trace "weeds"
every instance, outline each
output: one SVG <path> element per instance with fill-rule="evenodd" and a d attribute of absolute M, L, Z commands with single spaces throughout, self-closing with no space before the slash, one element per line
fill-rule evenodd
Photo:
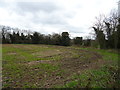
<path fill-rule="evenodd" d="M 2 64 L 3 70 L 2 72 L 3 76 L 3 88 L 9 87 L 13 87 L 34 88 L 44 87 L 48 81 L 49 81 L 50 88 L 54 86 L 58 88 L 112 88 L 119 87 L 120 83 L 118 76 L 118 67 L 117 63 L 118 59 L 118 54 L 110 51 L 91 48 L 67 47 L 58 47 L 51 45 L 16 45 L 12 44 L 10 45 L 8 44 L 4 45 L 3 44 L 2 51 L 3 54 L 2 59 L 3 66 Z M 97 54 L 102 56 L 101 61 L 110 61 L 112 62 L 107 65 L 105 64 L 102 68 L 94 69 L 96 68 L 88 69 L 89 65 L 88 60 L 92 63 L 95 62 L 100 58 L 96 56 L 98 58 L 94 59 L 95 58 L 90 58 L 94 56 L 94 53 L 98 53 Z M 69 76 L 71 80 L 68 80 L 67 83 L 60 85 L 56 83 L 60 82 L 64 82 L 64 79 L 68 77 Z M 57 80 L 54 79 L 57 77 L 64 77 L 64 78 Z M 27 64 L 30 62 L 36 62 L 35 64 L 30 64 L 32 65 Z M 82 70 L 82 73 L 78 73 L 77 70 Z M 48 60 L 45 62 L 38 62 L 36 61 L 41 61 L 39 60 L 43 61 Z M 84 65 L 85 63 L 88 67 L 83 67 Z M 86 68 L 86 70 L 83 69 Z"/>

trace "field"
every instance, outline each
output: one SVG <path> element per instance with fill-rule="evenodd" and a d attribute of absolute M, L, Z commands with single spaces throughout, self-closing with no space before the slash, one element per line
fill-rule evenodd
<path fill-rule="evenodd" d="M 118 77 L 118 55 L 116 51 L 112 50 L 103 50 L 92 48 L 87 48 L 75 46 L 66 47 L 62 46 L 45 45 L 41 45 L 15 44 L 6 44 L 2 45 L 2 55 L 3 53 L 2 60 L 2 78 L 3 88 L 9 88 L 7 87 L 18 88 L 91 88 L 105 88 L 103 87 L 112 88 L 119 87 L 120 80 L 119 82 Z"/>

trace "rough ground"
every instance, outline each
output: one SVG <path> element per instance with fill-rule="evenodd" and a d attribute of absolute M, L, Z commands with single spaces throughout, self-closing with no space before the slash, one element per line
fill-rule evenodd
<path fill-rule="evenodd" d="M 68 47 L 57 46 L 43 45 L 13 45 L 5 44 L 7 45 L 3 45 L 3 87 L 27 87 L 48 88 L 52 88 L 56 86 L 62 86 L 71 81 L 72 81 L 72 78 L 71 77 L 75 74 L 81 74 L 87 70 L 95 69 L 95 70 L 103 66 L 103 65 L 110 64 L 113 62 L 109 60 L 103 60 L 103 56 L 97 52 L 88 50 L 79 49 Z"/>
<path fill-rule="evenodd" d="M 59 63 L 60 66 L 60 70 L 59 71 L 53 72 L 51 76 L 49 77 L 48 78 L 45 83 L 42 87 L 48 88 L 52 88 L 55 85 L 63 85 L 70 81 L 72 81 L 72 79 L 70 78 L 74 73 L 78 73 L 79 74 L 85 71 L 85 70 L 92 69 L 97 69 L 106 64 L 110 64 L 112 62 L 104 61 L 102 60 L 102 56 L 95 52 L 90 52 L 83 50 L 77 50 L 77 51 L 80 55 L 80 56 L 76 58 L 77 57 L 70 57 L 71 54 L 69 53 L 64 53 L 60 55 L 65 58 L 62 58 L 62 59 L 58 61 L 52 60 L 41 60 L 28 62 L 27 64 L 30 65 L 41 63 L 51 64 L 55 65 Z M 55 75 L 55 73 L 60 71 L 61 70 L 64 70 L 64 72 L 62 76 L 59 76 Z M 81 59 L 84 58 L 84 53 L 88 54 L 92 53 L 91 57 L 87 58 L 83 59 L 85 60 Z"/>

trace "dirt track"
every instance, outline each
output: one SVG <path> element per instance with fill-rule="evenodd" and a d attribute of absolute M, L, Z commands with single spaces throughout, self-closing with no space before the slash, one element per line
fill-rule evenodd
<path fill-rule="evenodd" d="M 28 87 L 47 88 L 53 88 L 57 86 L 63 86 L 68 83 L 72 81 L 74 81 L 72 77 L 76 74 L 80 75 L 81 74 L 85 72 L 90 70 L 94 70 L 98 69 L 104 65 L 110 64 L 113 62 L 109 60 L 104 60 L 102 55 L 95 51 L 91 51 L 86 49 L 76 49 L 76 47 L 69 47 L 41 45 L 22 45 L 8 44 L 10 45 L 5 45 L 3 46 L 4 50 L 3 60 L 3 75 L 4 75 L 3 79 L 3 83 L 4 87 L 14 87 L 18 88 L 21 87 Z"/>
<path fill-rule="evenodd" d="M 27 65 L 31 65 L 35 64 L 33 65 L 40 63 L 47 63 L 45 64 L 49 63 L 48 64 L 56 65 L 56 64 L 60 66 L 60 67 L 59 71 L 56 71 L 51 74 L 51 76 L 45 78 L 47 79 L 45 84 L 41 87 L 49 88 L 53 87 L 55 85 L 63 85 L 73 80 L 70 78 L 73 74 L 77 73 L 79 74 L 85 71 L 86 70 L 93 69 L 97 69 L 106 64 L 107 63 L 108 65 L 108 61 L 106 61 L 102 60 L 102 56 L 99 54 L 95 52 L 91 52 L 86 50 L 79 50 L 70 48 L 70 50 L 74 50 L 78 52 L 76 53 L 79 53 L 79 57 L 75 58 L 76 57 L 71 57 L 71 54 L 68 50 L 68 52 L 66 51 L 62 54 L 58 54 L 61 55 L 63 57 L 62 60 L 57 60 L 59 61 L 53 60 L 42 60 L 34 61 L 27 63 Z M 64 70 L 64 74 L 63 72 L 61 76 L 56 75 L 56 73 L 62 71 L 60 70 Z M 86 55 L 88 54 L 92 55 L 88 58 L 89 57 L 85 58 L 85 54 Z M 109 63 L 111 63 L 110 60 Z"/>

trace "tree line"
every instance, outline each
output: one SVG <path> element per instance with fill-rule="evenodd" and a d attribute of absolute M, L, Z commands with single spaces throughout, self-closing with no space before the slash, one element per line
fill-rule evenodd
<path fill-rule="evenodd" d="M 19 29 L 16 33 L 16 29 L 13 29 L 12 33 L 10 32 L 11 28 L 6 26 L 1 26 L 1 31 L 2 35 L 1 35 L 0 39 L 2 39 L 2 43 L 5 44 L 7 43 L 12 44 L 39 44 L 56 45 L 65 46 L 76 45 L 87 46 L 91 46 L 96 47 L 102 49 L 110 49 L 108 48 L 116 49 L 120 49 L 120 18 L 119 18 L 117 13 L 115 12 L 114 12 L 109 15 L 110 16 L 105 17 L 104 15 L 100 15 L 100 16 L 96 18 L 96 22 L 95 23 L 92 27 L 92 28 L 94 32 L 95 40 L 92 40 L 89 38 L 85 40 L 83 40 L 83 37 L 76 37 L 72 39 L 69 37 L 69 33 L 67 32 L 63 32 L 60 34 L 55 33 L 51 35 L 45 35 L 38 32 L 28 33 L 30 32 L 24 33 L 20 32 Z"/>
<path fill-rule="evenodd" d="M 101 15 L 97 18 L 95 19 L 97 20 L 93 26 L 92 28 L 94 29 L 95 35 L 96 36 L 95 41 L 96 41 L 98 46 L 102 49 L 106 49 L 107 47 L 107 49 L 111 48 L 116 49 L 120 48 L 120 18 L 118 16 L 117 12 L 113 12 L 107 17 L 106 17 L 103 15 Z"/>
<path fill-rule="evenodd" d="M 1 39 L 2 37 L 2 43 L 5 44 L 42 44 L 53 45 L 68 46 L 73 45 L 71 44 L 79 45 L 83 45 L 83 41 L 85 46 L 89 46 L 90 45 L 90 41 L 85 40 L 84 41 L 82 37 L 76 37 L 72 39 L 69 37 L 69 33 L 67 32 L 63 32 L 60 34 L 55 33 L 51 35 L 49 34 L 50 35 L 45 35 L 38 32 L 28 33 L 23 33 L 19 31 L 16 32 L 15 28 L 12 32 L 8 32 L 11 31 L 11 28 L 6 26 L 1 26 L 1 31 L 2 35 Z"/>

